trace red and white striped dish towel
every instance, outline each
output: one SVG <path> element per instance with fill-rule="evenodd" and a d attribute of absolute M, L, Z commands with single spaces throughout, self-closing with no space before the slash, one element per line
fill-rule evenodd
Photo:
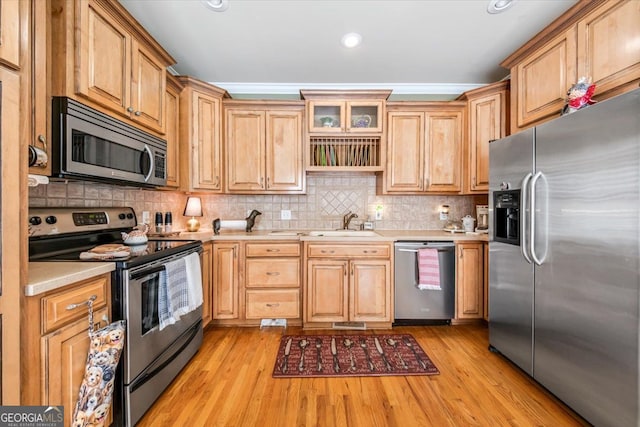
<path fill-rule="evenodd" d="M 440 279 L 440 274 L 438 250 L 433 248 L 422 248 L 418 250 L 418 277 L 419 275 L 418 288 L 421 290 L 441 290 Z"/>

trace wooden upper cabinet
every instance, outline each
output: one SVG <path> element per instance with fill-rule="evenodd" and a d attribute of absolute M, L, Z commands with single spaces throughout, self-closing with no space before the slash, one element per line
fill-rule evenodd
<path fill-rule="evenodd" d="M 426 159 L 426 191 L 441 192 L 459 192 L 461 188 L 461 153 L 463 134 L 463 109 L 458 110 L 429 112 L 426 117 L 425 131 L 427 146 L 425 151 Z"/>
<path fill-rule="evenodd" d="M 489 142 L 507 136 L 508 122 L 509 81 L 501 81 L 464 93 L 459 99 L 468 100 L 468 116 L 467 143 L 463 152 L 464 163 L 463 174 L 463 193 L 487 193 L 489 186 Z"/>
<path fill-rule="evenodd" d="M 182 85 L 177 78 L 167 73 L 167 81 L 165 97 L 165 138 L 167 142 L 166 171 L 167 180 L 166 185 L 167 188 L 178 188 L 180 183 L 179 176 L 179 158 L 180 154 L 179 145 L 180 102 L 180 94 L 182 90 Z"/>
<path fill-rule="evenodd" d="M 134 40 L 132 43 L 132 74 L 130 108 L 133 110 L 132 114 L 132 118 L 136 121 L 150 128 L 160 131 L 164 131 L 164 108 L 166 76 L 166 66 L 156 59 L 149 49 L 142 44 Z"/>
<path fill-rule="evenodd" d="M 225 101 L 225 142 L 227 181 L 227 190 L 231 193 L 302 193 L 305 188 L 303 160 L 303 104 L 297 101 L 292 102 L 288 105 L 275 101 L 252 102 L 248 101 Z"/>
<path fill-rule="evenodd" d="M 85 96 L 90 99 L 123 115 L 129 115 L 126 110 L 129 106 L 131 83 L 131 48 L 132 38 L 124 26 L 108 13 L 94 3 L 89 1 L 79 2 L 80 28 L 80 33 L 78 57 L 77 93 Z"/>
<path fill-rule="evenodd" d="M 513 87 L 512 100 L 516 113 L 516 119 L 512 124 L 511 133 L 515 133 L 519 130 L 526 128 L 548 119 L 559 116 L 565 103 L 568 88 L 577 81 L 576 58 L 576 28 L 573 26 L 549 42 L 543 48 L 536 51 L 512 69 L 512 81 Z"/>
<path fill-rule="evenodd" d="M 165 103 L 166 67 L 176 62 L 137 22 L 119 3 L 103 0 L 51 0 L 52 20 L 52 59 L 56 64 L 52 71 L 52 85 L 53 95 L 72 97 L 106 113 L 116 113 L 118 117 L 161 135 L 165 133 Z"/>
<path fill-rule="evenodd" d="M 386 170 L 378 182 L 382 182 L 384 193 L 457 193 L 461 191 L 462 144 L 464 132 L 464 111 L 465 103 L 454 101 L 443 103 L 430 103 L 404 102 L 394 103 L 388 114 L 387 123 L 388 128 L 387 135 Z"/>
<path fill-rule="evenodd" d="M 308 124 L 310 133 L 314 133 L 329 134 L 350 132 L 359 133 L 378 133 L 382 132 L 382 128 L 384 108 L 384 104 L 382 100 L 358 100 L 346 101 L 312 100 L 308 102 L 307 109 L 309 113 L 308 120 Z"/>
<path fill-rule="evenodd" d="M 582 76 L 590 78 L 596 85 L 594 99 L 601 100 L 637 88 L 640 77 L 640 45 L 636 42 L 640 36 L 640 2 L 633 0 L 579 0 L 576 4 L 523 46 L 501 63 L 503 67 L 511 69 L 511 134 L 559 116 L 566 100 L 568 90 Z"/>
<path fill-rule="evenodd" d="M 3 0 L 0 3 L 0 63 L 9 68 L 16 69 L 20 69 L 21 63 L 20 41 L 21 29 L 25 22 L 21 18 L 21 1 Z"/>
<path fill-rule="evenodd" d="M 387 124 L 387 161 L 385 173 L 385 187 L 387 191 L 408 192 L 419 192 L 424 190 L 424 153 L 425 149 L 424 122 L 425 113 L 420 111 L 410 112 L 393 111 L 388 113 Z"/>
<path fill-rule="evenodd" d="M 612 91 L 607 97 L 629 89 L 638 87 L 637 81 L 640 77 L 640 10 L 640 2 L 635 0 L 625 0 L 621 1 L 608 1 L 578 22 L 578 76 L 589 76 L 596 85 L 595 98 L 600 99 L 602 94 Z M 629 85 L 633 80 L 637 83 Z"/>
<path fill-rule="evenodd" d="M 266 189 L 264 152 L 265 148 L 265 111 L 258 111 L 226 110 L 226 140 L 227 166 L 227 187 L 230 192 L 237 191 L 254 191 Z"/>
<path fill-rule="evenodd" d="M 223 178 L 221 140 L 221 99 L 228 94 L 222 89 L 190 77 L 180 75 L 179 80 L 185 86 L 180 96 L 180 118 L 179 131 L 181 135 L 180 142 L 180 188 L 185 191 L 204 190 L 221 193 L 223 189 L 222 176 Z"/>

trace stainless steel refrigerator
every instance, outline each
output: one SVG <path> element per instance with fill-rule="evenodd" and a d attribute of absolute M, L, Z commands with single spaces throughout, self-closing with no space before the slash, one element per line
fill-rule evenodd
<path fill-rule="evenodd" d="M 494 142 L 490 144 L 489 340 L 491 348 L 501 353 L 595 426 L 639 426 L 639 381 L 640 185 L 640 93 L 638 89 Z"/>

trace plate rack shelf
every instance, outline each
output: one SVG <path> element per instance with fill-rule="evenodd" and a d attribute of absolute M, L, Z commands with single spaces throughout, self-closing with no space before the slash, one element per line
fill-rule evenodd
<path fill-rule="evenodd" d="M 309 160 L 307 170 L 310 171 L 339 170 L 350 171 L 358 170 L 365 171 L 382 171 L 381 156 L 381 137 L 311 137 L 310 141 Z"/>

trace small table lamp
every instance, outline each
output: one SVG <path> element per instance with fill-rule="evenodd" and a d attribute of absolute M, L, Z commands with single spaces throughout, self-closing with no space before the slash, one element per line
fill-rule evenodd
<path fill-rule="evenodd" d="M 198 220 L 194 217 L 202 217 L 203 215 L 201 201 L 200 197 L 188 197 L 186 205 L 183 216 L 192 216 L 187 222 L 187 231 L 192 232 L 198 231 L 200 224 Z"/>

